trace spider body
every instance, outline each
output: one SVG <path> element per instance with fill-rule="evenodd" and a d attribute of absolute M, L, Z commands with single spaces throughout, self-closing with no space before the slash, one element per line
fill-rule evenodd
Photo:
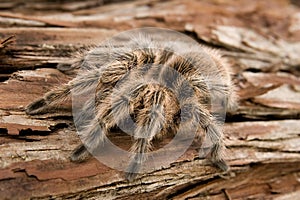
<path fill-rule="evenodd" d="M 200 129 L 203 131 L 195 131 L 201 140 L 205 135 L 211 143 L 211 161 L 224 171 L 229 169 L 223 158 L 224 141 L 222 133 L 212 110 L 212 100 L 220 100 L 221 104 L 229 109 L 235 106 L 235 97 L 234 88 L 230 76 L 230 67 L 216 52 L 200 46 L 200 53 L 186 44 L 179 42 L 166 42 L 156 43 L 150 39 L 144 38 L 131 41 L 128 45 L 115 48 L 107 47 L 97 47 L 86 53 L 73 65 L 73 69 L 78 70 L 78 76 L 65 85 L 47 93 L 41 98 L 27 106 L 26 113 L 31 115 L 46 112 L 49 107 L 65 99 L 73 92 L 90 94 L 84 105 L 85 112 L 78 120 L 84 123 L 80 134 L 84 145 L 79 145 L 71 155 L 71 160 L 76 161 L 84 160 L 93 150 L 99 149 L 105 141 L 105 137 L 113 127 L 118 126 L 127 130 L 133 138 L 135 143 L 130 150 L 134 153 L 127 168 L 126 178 L 132 180 L 140 170 L 143 163 L 147 158 L 146 154 L 150 151 L 153 139 L 162 137 L 166 134 L 176 134 L 179 130 L 187 132 Z M 132 122 L 130 127 L 126 128 L 128 121 Z"/>

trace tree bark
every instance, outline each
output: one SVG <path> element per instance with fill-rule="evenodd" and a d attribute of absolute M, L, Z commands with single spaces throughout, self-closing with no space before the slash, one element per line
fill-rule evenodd
<path fill-rule="evenodd" d="M 45 1 L 32 1 L 25 4 L 20 1 L 5 1 L 0 3 L 0 157 L 0 199 L 82 199 L 255 199 L 296 199 L 300 194 L 300 70 L 300 11 L 299 4 L 294 1 L 284 0 L 263 1 L 255 0 L 250 3 L 246 0 L 234 1 L 209 0 L 201 1 L 192 0 L 186 1 L 114 1 L 108 4 L 107 1 L 54 1 L 50 4 Z M 217 48 L 228 60 L 233 67 L 235 83 L 238 89 L 239 106 L 236 111 L 228 113 L 224 129 L 226 148 L 226 158 L 231 168 L 230 173 L 225 173 L 215 168 L 208 160 L 197 158 L 198 145 L 194 144 L 175 162 L 158 170 L 139 175 L 133 182 L 125 181 L 123 173 L 110 168 L 93 158 L 83 163 L 72 163 L 69 159 L 70 153 L 80 142 L 73 124 L 69 101 L 63 104 L 61 109 L 37 116 L 27 116 L 24 111 L 27 105 L 48 91 L 67 82 L 74 76 L 62 68 L 56 69 L 57 64 L 70 64 L 78 51 L 98 44 L 120 31 L 146 26 L 164 27 L 187 34 L 202 44 Z M 128 148 L 126 141 L 119 133 L 115 133 L 112 139 L 117 145 Z M 167 144 L 164 140 L 161 145 Z"/>

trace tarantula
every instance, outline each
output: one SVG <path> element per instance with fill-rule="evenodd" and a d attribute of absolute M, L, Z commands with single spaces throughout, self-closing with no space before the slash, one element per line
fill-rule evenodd
<path fill-rule="evenodd" d="M 230 75 L 230 67 L 216 51 L 200 46 L 194 48 L 180 41 L 166 42 L 156 42 L 150 37 L 146 37 L 130 40 L 127 45 L 112 46 L 99 46 L 83 54 L 79 60 L 73 64 L 72 68 L 78 72 L 78 76 L 59 88 L 46 93 L 42 98 L 35 101 L 26 107 L 26 113 L 32 115 L 46 112 L 49 107 L 57 104 L 74 93 L 86 92 L 89 96 L 83 104 L 85 112 L 76 120 L 83 121 L 80 133 L 83 143 L 74 150 L 71 156 L 72 161 L 84 160 L 88 154 L 100 148 L 105 141 L 105 137 L 113 127 L 126 125 L 130 118 L 135 124 L 130 131 L 135 143 L 132 148 L 133 155 L 127 168 L 126 179 L 133 180 L 139 172 L 142 165 L 147 158 L 146 154 L 150 151 L 153 139 L 162 137 L 168 133 L 175 134 L 179 131 L 188 132 L 195 131 L 201 141 L 205 137 L 211 142 L 210 158 L 213 163 L 224 171 L 229 169 L 223 157 L 224 142 L 217 118 L 214 114 L 213 107 L 213 99 L 221 102 L 221 107 L 234 108 L 236 103 L 234 88 Z"/>

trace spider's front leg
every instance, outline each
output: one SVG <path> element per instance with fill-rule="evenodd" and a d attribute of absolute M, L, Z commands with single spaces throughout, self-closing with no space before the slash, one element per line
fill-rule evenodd
<path fill-rule="evenodd" d="M 70 159 L 74 162 L 81 162 L 85 160 L 89 157 L 91 152 L 93 154 L 100 150 L 105 142 L 105 136 L 107 136 L 110 128 L 114 127 L 120 124 L 126 117 L 127 111 L 131 114 L 129 110 L 129 95 L 116 92 L 114 92 L 111 88 L 104 84 L 99 83 L 96 90 L 96 95 L 86 101 L 82 110 L 78 115 L 75 121 L 76 124 L 79 125 L 78 129 L 78 133 L 83 144 L 79 145 L 71 154 Z"/>
<path fill-rule="evenodd" d="M 94 151 L 99 149 L 104 142 L 104 136 L 108 134 L 108 131 L 103 124 L 99 124 L 98 119 L 93 119 L 95 120 L 92 120 L 89 126 L 88 126 L 79 133 L 81 135 L 80 137 L 82 141 L 82 144 L 81 144 L 74 149 L 70 156 L 71 161 L 76 162 L 82 162 L 84 161 L 89 157 L 91 152 L 93 154 Z"/>
<path fill-rule="evenodd" d="M 147 153 L 151 148 L 151 143 L 154 137 L 158 134 L 160 134 L 166 122 L 164 105 L 166 104 L 165 99 L 165 93 L 160 90 L 154 90 L 148 89 L 141 93 L 145 94 L 144 99 L 144 108 L 137 111 L 136 119 L 137 125 L 134 131 L 134 138 L 136 141 L 132 149 L 133 155 L 127 169 L 126 174 L 126 180 L 132 180 L 136 177 L 139 172 L 141 168 L 143 163 L 147 160 Z"/>
<path fill-rule="evenodd" d="M 69 85 L 65 85 L 65 86 L 49 92 L 45 94 L 42 98 L 36 100 L 28 105 L 25 110 L 26 114 L 30 115 L 41 114 L 46 113 L 47 112 L 50 105 L 53 105 L 64 100 L 69 97 L 70 93 L 70 89 L 71 89 Z"/>
<path fill-rule="evenodd" d="M 71 92 L 75 92 L 76 94 L 85 93 L 95 90 L 96 85 L 98 81 L 100 75 L 98 70 L 93 70 L 85 73 L 82 74 L 84 75 L 79 76 L 72 80 L 68 83 L 54 90 L 50 91 L 47 93 L 41 98 L 31 103 L 27 106 L 25 110 L 26 114 L 33 115 L 46 113 L 49 109 L 50 106 L 56 105 L 61 102 L 65 101 L 66 99 L 70 98 L 71 94 Z"/>

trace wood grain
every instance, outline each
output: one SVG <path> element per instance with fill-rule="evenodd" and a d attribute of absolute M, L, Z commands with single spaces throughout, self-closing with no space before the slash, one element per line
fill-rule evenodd
<path fill-rule="evenodd" d="M 0 170 L 0 199 L 174 199 L 296 199 L 300 194 L 300 56 L 300 7 L 296 1 L 283 0 L 263 1 L 229 0 L 181 1 L 177 0 L 163 1 L 156 0 L 146 1 L 84 1 L 52 1 L 32 1 L 25 4 L 20 1 L 1 1 L 0 6 Z M 61 109 L 54 108 L 44 115 L 28 116 L 24 113 L 24 107 L 51 89 L 63 84 L 72 78 L 67 72 L 56 70 L 58 64 L 68 66 L 74 59 L 77 52 L 98 44 L 121 31 L 146 26 L 162 27 L 178 31 L 190 36 L 202 44 L 219 49 L 233 66 L 234 81 L 237 86 L 240 99 L 238 110 L 228 114 L 224 128 L 226 149 L 226 158 L 231 168 L 230 173 L 224 173 L 213 167 L 209 161 L 197 157 L 198 144 L 193 144 L 183 156 L 169 166 L 144 174 L 139 175 L 137 180 L 130 182 L 125 181 L 123 173 L 110 168 L 93 158 L 84 163 L 73 163 L 69 161 L 69 154 L 80 142 L 73 123 L 69 102 L 64 103 Z M 114 143 L 124 148 L 129 148 L 128 139 L 118 132 L 114 132 L 111 137 Z M 162 141 L 161 146 L 169 141 Z"/>

